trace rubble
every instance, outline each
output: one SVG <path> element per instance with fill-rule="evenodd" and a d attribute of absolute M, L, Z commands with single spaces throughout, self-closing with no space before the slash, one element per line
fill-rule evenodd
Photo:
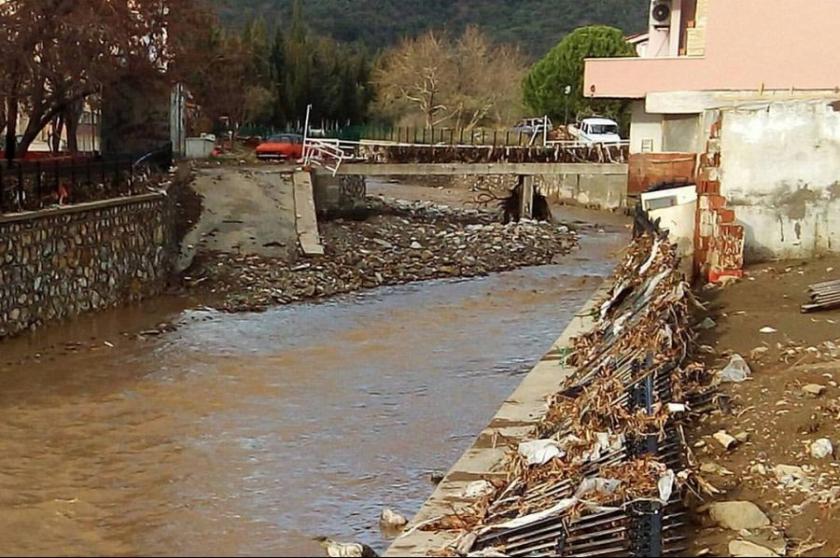
<path fill-rule="evenodd" d="M 710 518 L 717 525 L 723 528 L 735 531 L 739 531 L 745 529 L 755 529 L 765 527 L 770 525 L 770 520 L 756 505 L 751 502 L 743 501 L 714 502 L 707 507 Z"/>
<path fill-rule="evenodd" d="M 734 557 L 752 558 L 767 557 L 777 557 L 781 555 L 768 548 L 751 542 L 740 540 L 736 540 L 729 543 L 729 553 Z"/>
<path fill-rule="evenodd" d="M 836 422 L 840 417 L 840 393 L 834 393 L 840 355 L 836 313 L 801 314 L 797 294 L 816 281 L 824 280 L 823 267 L 809 262 L 796 266 L 794 273 L 750 271 L 757 281 L 734 286 L 727 291 L 703 296 L 703 302 L 715 310 L 696 313 L 695 322 L 710 315 L 720 326 L 713 331 L 698 331 L 698 342 L 714 346 L 717 352 L 703 357 L 706 365 L 722 369 L 737 352 L 747 359 L 752 373 L 744 383 L 720 383 L 720 395 L 729 400 L 722 410 L 700 418 L 689 437 L 689 445 L 704 439 L 707 447 L 697 449 L 695 455 L 702 471 L 723 493 L 717 498 L 752 502 L 769 516 L 779 535 L 771 542 L 762 531 L 739 532 L 725 541 L 718 529 L 700 530 L 693 539 L 697 547 L 709 546 L 715 555 L 727 555 L 726 545 L 735 539 L 760 546 L 778 555 L 798 555 L 799 549 L 809 549 L 815 535 L 828 540 L 824 552 L 838 548 L 837 526 L 840 503 L 840 467 L 834 456 Z M 748 433 L 749 440 L 726 454 L 712 436 L 723 429 L 738 439 L 737 433 Z M 728 476 L 715 474 L 717 464 L 735 474 Z M 754 548 L 746 553 L 759 555 Z M 779 263 L 767 267 L 779 269 Z M 833 255 L 830 262 L 840 261 Z"/>
<path fill-rule="evenodd" d="M 811 396 L 815 397 L 815 398 L 820 396 L 826 391 L 826 387 L 818 384 L 810 384 L 803 386 L 802 391 Z"/>
<path fill-rule="evenodd" d="M 380 526 L 385 529 L 400 529 L 407 525 L 408 521 L 404 516 L 388 508 L 384 508 L 381 513 L 380 518 Z"/>
<path fill-rule="evenodd" d="M 712 436 L 724 449 L 729 450 L 733 448 L 738 444 L 738 440 L 734 437 L 730 435 L 725 431 L 719 431 Z"/>
<path fill-rule="evenodd" d="M 823 438 L 812 443 L 810 447 L 810 453 L 813 458 L 820 460 L 832 456 L 834 451 L 832 443 L 830 440 Z"/>
<path fill-rule="evenodd" d="M 186 288 L 203 290 L 219 300 L 214 306 L 227 312 L 262 311 L 274 305 L 290 303 L 308 299 L 319 299 L 360 290 L 432 279 L 474 277 L 523 267 L 550 264 L 556 256 L 566 254 L 577 245 L 576 234 L 563 225 L 527 221 L 506 225 L 498 224 L 496 212 L 470 209 L 461 210 L 426 202 L 405 202 L 370 199 L 368 207 L 369 218 L 361 221 L 339 219 L 322 223 L 320 227 L 326 254 L 293 265 L 281 260 L 250 255 L 210 254 L 200 255 L 184 280 Z"/>

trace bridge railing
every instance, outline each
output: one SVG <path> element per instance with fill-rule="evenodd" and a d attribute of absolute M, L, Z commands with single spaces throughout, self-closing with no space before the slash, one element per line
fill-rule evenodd
<path fill-rule="evenodd" d="M 377 140 L 345 141 L 337 139 L 307 138 L 304 145 L 304 156 L 303 161 L 306 166 L 317 165 L 336 175 L 343 162 L 390 163 L 544 163 L 626 163 L 629 156 L 629 142 L 624 141 L 599 144 L 575 141 L 556 141 L 524 146 L 453 144 L 430 144 Z"/>

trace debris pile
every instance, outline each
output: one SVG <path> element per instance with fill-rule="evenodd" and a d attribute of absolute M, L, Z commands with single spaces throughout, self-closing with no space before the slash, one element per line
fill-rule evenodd
<path fill-rule="evenodd" d="M 309 299 L 317 299 L 366 289 L 432 279 L 472 277 L 530 266 L 551 264 L 576 246 L 577 234 L 566 226 L 528 221 L 505 225 L 499 223 L 497 212 L 472 209 L 461 210 L 426 202 L 406 202 L 369 199 L 367 211 L 369 217 L 362 221 L 338 219 L 319 225 L 327 254 L 291 264 L 280 260 L 251 255 L 201 254 L 183 280 L 187 287 L 203 289 L 221 300 L 213 304 L 220 309 L 231 312 L 264 310 L 271 306 Z"/>
<path fill-rule="evenodd" d="M 689 466 L 681 421 L 690 414 L 711 405 L 714 389 L 704 368 L 688 360 L 692 341 L 690 306 L 697 303 L 677 267 L 678 258 L 666 234 L 647 221 L 647 229 L 639 232 L 615 274 L 613 287 L 601 305 L 593 310 L 594 329 L 575 340 L 574 351 L 566 358 L 566 366 L 574 366 L 575 372 L 549 401 L 549 408 L 532 439 L 518 445 L 506 461 L 507 482 L 492 494 L 483 497 L 454 517 L 444 518 L 423 528 L 429 530 L 461 526 L 466 529 L 449 553 L 504 556 L 579 555 L 626 555 L 645 556 L 680 553 L 684 537 L 679 533 L 685 517 L 679 489 L 694 490 L 705 483 Z"/>
<path fill-rule="evenodd" d="M 491 145 L 482 146 L 460 145 L 437 145 L 398 144 L 390 145 L 362 146 L 358 158 L 366 162 L 387 163 L 413 163 L 417 164 L 432 163 L 496 163 L 500 162 L 521 163 L 625 163 L 628 156 L 628 147 L 615 145 L 572 146 L 556 144 L 552 145 L 519 146 Z"/>
<path fill-rule="evenodd" d="M 809 295 L 811 302 L 802 306 L 802 312 L 807 313 L 840 308 L 840 280 L 832 281 L 815 284 L 809 286 Z"/>

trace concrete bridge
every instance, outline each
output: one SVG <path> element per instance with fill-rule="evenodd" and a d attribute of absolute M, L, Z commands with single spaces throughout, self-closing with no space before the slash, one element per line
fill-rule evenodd
<path fill-rule="evenodd" d="M 364 196 L 364 177 L 448 177 L 470 187 L 475 187 L 477 182 L 489 183 L 495 189 L 512 188 L 517 184 L 523 184 L 523 207 L 528 205 L 534 191 L 538 191 L 551 200 L 601 209 L 616 210 L 626 206 L 628 166 L 627 145 L 588 145 L 556 143 L 532 146 L 476 145 L 437 145 L 372 142 L 342 142 L 338 140 L 309 139 L 304 143 L 304 167 L 315 170 L 313 183 L 317 206 L 322 212 L 339 209 Z"/>
<path fill-rule="evenodd" d="M 319 210 L 327 211 L 345 208 L 365 196 L 365 177 L 403 177 L 408 181 L 422 177 L 440 177 L 462 186 L 473 187 L 479 184 L 489 184 L 498 189 L 506 188 L 511 189 L 520 181 L 524 186 L 526 196 L 533 191 L 539 191 L 551 201 L 613 211 L 627 207 L 627 182 L 628 166 L 624 163 L 521 163 L 503 162 L 481 163 L 399 163 L 345 162 L 334 171 L 321 168 L 315 168 L 314 183 L 316 202 Z"/>

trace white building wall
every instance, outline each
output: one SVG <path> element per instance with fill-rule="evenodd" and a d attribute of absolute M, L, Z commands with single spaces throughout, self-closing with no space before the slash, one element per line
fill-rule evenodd
<path fill-rule="evenodd" d="M 727 198 L 729 207 L 735 209 L 736 219 L 746 228 L 746 256 L 748 261 L 782 258 L 808 258 L 822 253 L 840 251 L 840 164 L 840 114 L 832 108 L 832 103 L 822 101 L 775 103 L 723 111 L 721 147 L 721 194 Z"/>
<path fill-rule="evenodd" d="M 662 152 L 662 129 L 663 118 L 661 114 L 650 114 L 646 112 L 644 100 L 634 101 L 632 105 L 630 140 L 630 153 L 657 152 Z"/>

